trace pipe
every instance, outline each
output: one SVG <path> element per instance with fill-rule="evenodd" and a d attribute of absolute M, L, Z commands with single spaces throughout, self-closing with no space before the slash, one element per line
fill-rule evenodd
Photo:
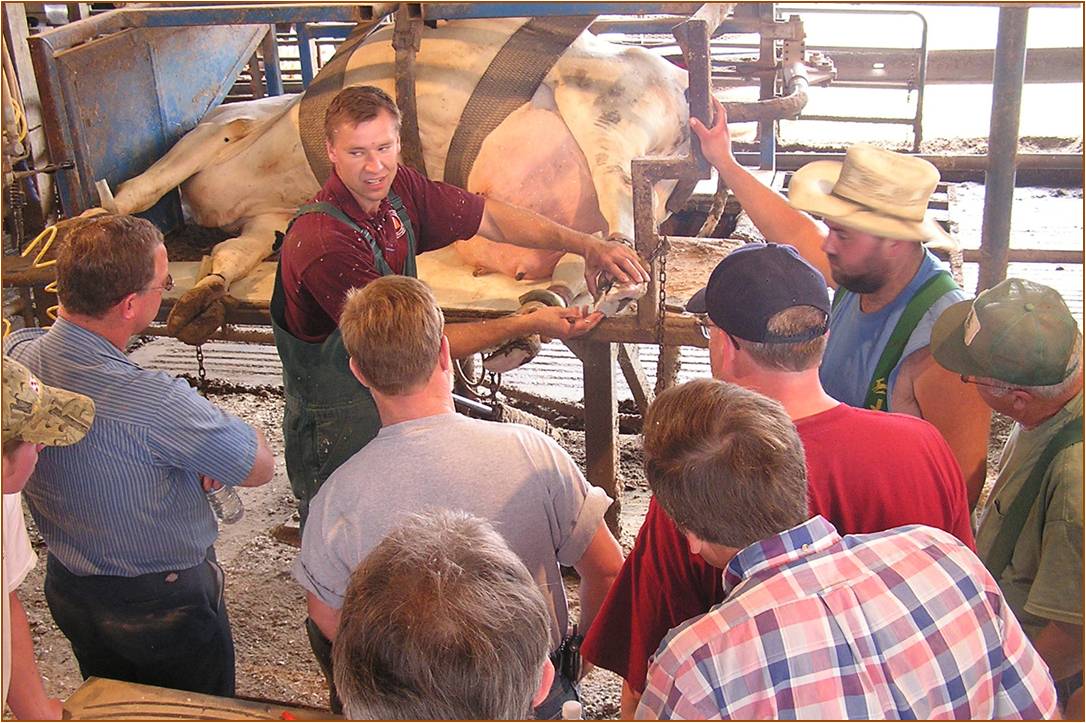
<path fill-rule="evenodd" d="M 989 165 L 985 178 L 985 193 L 981 232 L 981 258 L 977 292 L 994 286 L 1006 277 L 1016 166 L 1022 93 L 1025 69 L 1027 23 L 1029 8 L 1004 6 L 999 11 L 998 32 L 993 72 L 992 107 L 988 147 Z"/>

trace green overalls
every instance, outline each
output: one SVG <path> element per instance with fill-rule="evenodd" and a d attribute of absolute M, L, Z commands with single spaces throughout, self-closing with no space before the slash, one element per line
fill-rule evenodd
<path fill-rule="evenodd" d="M 273 332 L 278 353 L 282 362 L 285 400 L 283 428 L 286 467 L 292 490 L 298 501 L 301 523 L 304 527 L 310 501 L 330 474 L 375 437 L 382 425 L 371 394 L 352 374 L 348 365 L 348 357 L 338 328 L 321 343 L 305 342 L 288 333 L 285 323 L 285 300 L 280 272 L 277 268 L 270 308 Z M 369 243 L 377 269 L 382 276 L 394 274 L 375 239 L 368 231 L 360 227 L 341 210 L 330 203 L 318 202 L 302 206 L 291 221 L 309 213 L 321 213 L 331 216 L 356 231 Z M 403 275 L 416 278 L 416 236 L 401 199 L 391 191 L 387 198 L 406 230 L 408 246 Z"/>

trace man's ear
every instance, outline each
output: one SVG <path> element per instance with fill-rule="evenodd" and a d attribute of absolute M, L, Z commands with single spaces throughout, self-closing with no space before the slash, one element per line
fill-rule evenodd
<path fill-rule="evenodd" d="M 330 163 L 334 165 L 335 161 L 334 154 L 334 149 L 330 141 L 326 137 L 325 142 L 326 153 L 328 157 Z"/>
<path fill-rule="evenodd" d="M 547 697 L 553 684 L 555 677 L 555 671 L 549 657 L 544 662 L 544 664 L 539 688 L 536 692 L 532 699 L 531 704 L 533 708 L 539 706 Z"/>
<path fill-rule="evenodd" d="M 137 297 L 139 292 L 134 292 L 123 297 L 116 307 L 119 311 L 123 320 L 128 321 L 136 317 L 136 305 Z"/>
<path fill-rule="evenodd" d="M 688 544 L 691 554 L 699 554 L 704 548 L 704 542 L 698 537 L 689 531 L 685 530 L 684 529 L 683 534 Z"/>
<path fill-rule="evenodd" d="M 349 367 L 354 377 L 364 386 L 368 389 L 370 386 L 358 366 L 356 361 L 353 357 L 349 357 Z"/>
<path fill-rule="evenodd" d="M 443 371 L 447 371 L 451 369 L 452 364 L 450 347 L 448 337 L 444 335 L 442 337 L 438 358 L 438 364 Z"/>
<path fill-rule="evenodd" d="M 1012 389 L 1009 393 L 1012 398 L 1011 402 L 1014 412 L 1023 412 L 1034 400 L 1033 395 L 1028 391 L 1020 389 Z"/>

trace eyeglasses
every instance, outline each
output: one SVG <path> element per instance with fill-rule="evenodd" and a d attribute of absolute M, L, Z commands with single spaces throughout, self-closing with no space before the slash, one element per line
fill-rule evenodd
<path fill-rule="evenodd" d="M 163 284 L 158 286 L 149 287 L 143 290 L 143 293 L 154 291 L 168 292 L 173 290 L 174 286 L 174 281 L 171 274 L 168 274 Z"/>
<path fill-rule="evenodd" d="M 710 335 L 711 329 L 717 329 L 727 336 L 733 346 L 737 350 L 741 349 L 732 335 L 715 324 L 711 320 L 707 313 L 701 313 L 694 315 L 700 331 L 702 335 L 706 340 L 710 340 Z"/>
<path fill-rule="evenodd" d="M 1014 388 L 1002 383 L 981 380 L 974 376 L 961 374 L 960 379 L 963 384 L 971 384 L 982 387 L 987 387 L 995 389 L 1009 390 Z"/>

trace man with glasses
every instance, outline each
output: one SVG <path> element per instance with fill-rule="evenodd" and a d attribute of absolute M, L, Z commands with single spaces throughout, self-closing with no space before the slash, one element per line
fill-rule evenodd
<path fill-rule="evenodd" d="M 974 389 L 940 367 L 930 356 L 930 329 L 943 309 L 967 297 L 926 247 L 953 246 L 953 241 L 925 211 L 940 178 L 936 167 L 922 159 L 861 144 L 848 148 L 843 161 L 818 161 L 807 164 L 791 176 L 787 200 L 751 175 L 733 156 L 724 108 L 716 102 L 716 124 L 709 130 L 696 119 L 690 121 L 704 152 L 767 241 L 792 244 L 837 286 L 830 322 L 831 331 L 820 372 L 825 390 L 838 401 L 857 407 L 905 413 L 930 421 L 947 440 L 965 474 L 970 504 L 975 506 L 985 479 L 990 412 Z M 819 224 L 805 211 L 824 221 Z"/>
<path fill-rule="evenodd" d="M 275 459 L 261 433 L 203 398 L 183 380 L 140 368 L 123 353 L 129 340 L 156 318 L 164 291 L 172 287 L 163 235 L 148 221 L 131 216 L 97 216 L 73 230 L 59 252 L 56 265 L 60 313 L 52 328 L 16 330 L 5 343 L 5 352 L 28 367 L 42 382 L 91 397 L 96 405 L 96 423 L 82 440 L 68 447 L 44 449 L 24 494 L 49 551 L 44 591 L 54 620 L 70 641 L 83 677 L 96 676 L 219 695 L 234 694 L 234 649 L 223 594 L 224 575 L 212 548 L 219 532 L 204 489 L 220 485 L 258 486 L 271 480 Z"/>
<path fill-rule="evenodd" d="M 718 264 L 707 285 L 690 300 L 686 309 L 699 315 L 708 343 L 712 376 L 754 390 L 781 402 L 796 426 L 805 447 L 810 513 L 822 515 L 844 534 L 872 533 L 907 524 L 924 524 L 946 530 L 973 547 L 964 479 L 948 445 L 931 424 L 911 416 L 860 409 L 843 404 L 824 391 L 818 373 L 827 340 L 830 301 L 824 277 L 789 245 L 749 244 L 731 253 Z M 722 601 L 724 592 L 720 571 L 692 552 L 679 530 L 653 499 L 635 544 L 581 648 L 585 658 L 624 677 L 623 713 L 631 716 L 644 683 L 648 660 L 668 630 Z"/>
<path fill-rule="evenodd" d="M 1013 277 L 945 311 L 932 329 L 932 351 L 937 362 L 977 388 L 982 398 L 994 410 L 1016 421 L 1000 459 L 997 479 L 983 511 L 977 535 L 978 553 L 998 583 L 1025 631 L 1049 667 L 1063 702 L 1083 683 L 1083 403 L 1082 334 L 1060 294 L 1047 286 Z M 1077 711 L 1067 710 L 1067 719 L 1082 718 L 1081 700 Z"/>

